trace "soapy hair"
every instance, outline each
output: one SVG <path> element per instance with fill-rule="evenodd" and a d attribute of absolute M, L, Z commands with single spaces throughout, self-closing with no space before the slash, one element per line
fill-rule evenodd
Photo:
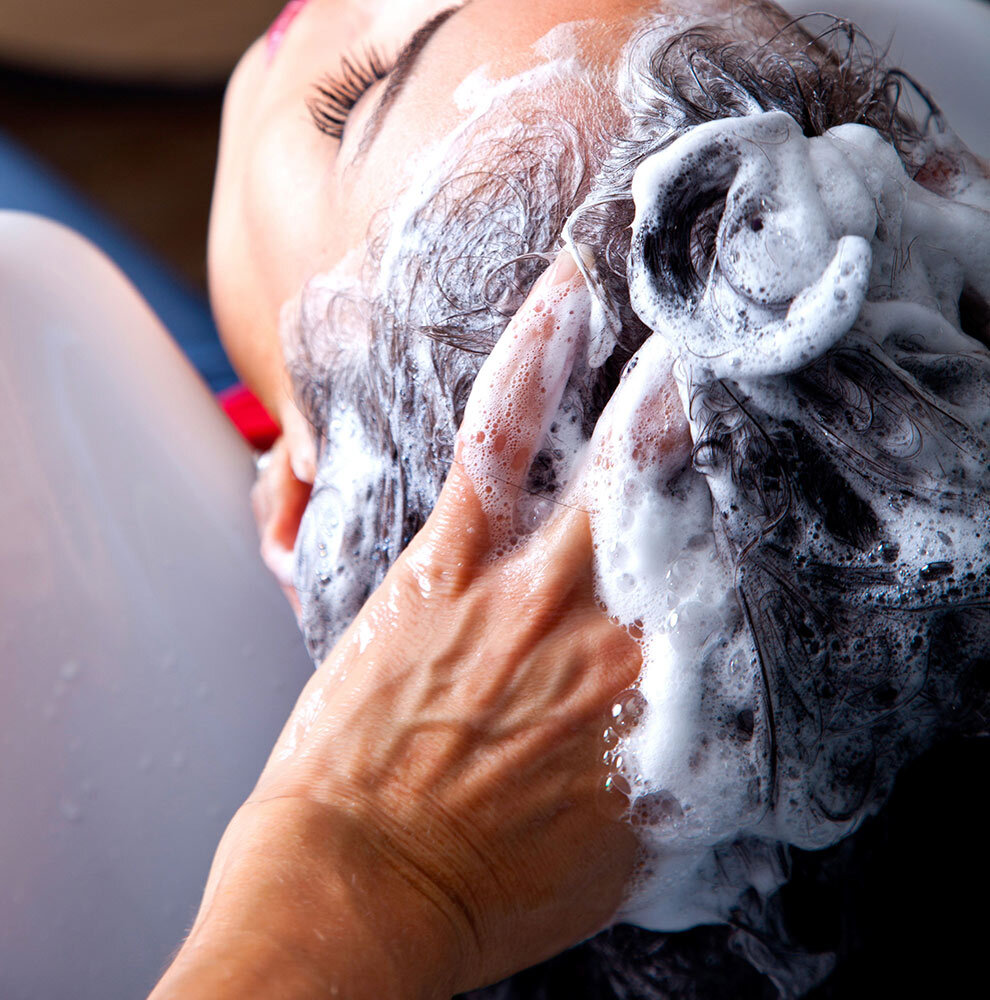
<path fill-rule="evenodd" d="M 757 111 L 786 111 L 810 137 L 847 122 L 870 125 L 893 144 L 912 177 L 925 170 L 945 124 L 930 98 L 900 71 L 889 69 L 849 22 L 837 19 L 791 20 L 773 5 L 757 4 L 671 36 L 663 23 L 649 24 L 631 41 L 620 94 L 628 116 L 607 139 L 607 151 L 557 116 L 527 108 L 492 132 L 480 125 L 453 153 L 443 178 L 396 232 L 383 220 L 372 235 L 368 274 L 386 258 L 392 240 L 415 250 L 391 258 L 384 285 L 361 302 L 336 302 L 330 309 L 359 309 L 371 332 L 368 364 L 329 368 L 327 345 L 298 330 L 293 373 L 302 405 L 322 431 L 344 410 L 361 414 L 364 446 L 382 458 L 380 471 L 367 482 L 366 504 L 375 507 L 371 525 L 352 532 L 335 568 L 318 572 L 313 552 L 299 551 L 304 624 L 312 655 L 318 662 L 430 512 L 451 462 L 454 437 L 479 366 L 563 238 L 580 244 L 594 254 L 589 273 L 615 340 L 605 364 L 586 371 L 581 390 L 583 430 L 588 435 L 631 356 L 650 334 L 630 305 L 626 275 L 633 207 L 629 186 L 640 163 L 698 124 Z M 985 355 L 933 366 L 918 354 L 899 371 L 856 345 L 835 350 L 793 378 L 793 388 L 825 425 L 846 419 L 850 406 L 862 414 L 860 454 L 828 452 L 810 426 L 780 426 L 726 380 L 690 386 L 692 404 L 703 425 L 694 450 L 697 471 L 726 470 L 750 513 L 743 535 L 716 524 L 736 565 L 742 602 L 762 656 L 769 662 L 805 663 L 801 694 L 828 701 L 848 643 L 870 643 L 875 670 L 842 705 L 850 733 L 888 730 L 896 736 L 898 760 L 922 750 L 942 731 L 980 732 L 986 727 L 988 580 L 986 565 L 973 565 L 962 583 L 934 566 L 929 572 L 925 621 L 916 631 L 929 667 L 919 682 L 889 669 L 899 652 L 883 647 L 883 629 L 872 636 L 862 593 L 880 585 L 896 591 L 896 539 L 881 538 L 870 503 L 848 487 L 851 466 L 869 465 L 873 483 L 886 483 L 883 502 L 916 485 L 877 465 L 868 438 L 895 409 L 920 435 L 955 440 L 969 430 L 953 424 L 944 395 L 955 378 L 986 393 L 990 383 Z M 735 997 L 798 996 L 827 976 L 832 957 L 803 950 L 790 939 L 781 901 L 743 900 L 729 925 L 671 936 L 620 928 L 525 976 L 525 996 L 560 996 L 561 983 L 573 979 L 568 997 L 721 997 L 730 982 Z M 888 795 L 894 773 L 854 739 L 848 760 L 831 762 L 844 776 L 831 804 L 838 819 Z M 798 543 L 810 509 L 841 547 L 890 546 L 871 576 L 825 561 L 795 565 L 789 547 Z M 682 224 L 689 227 L 683 271 L 703 274 L 713 254 L 719 204 L 695 205 Z M 774 767 L 807 764 L 807 746 L 789 745 L 781 727 L 796 721 L 801 699 L 768 677 L 767 696 L 778 710 L 772 748 Z M 929 705 L 919 735 L 888 728 L 891 711 L 908 696 Z M 543 454 L 534 466 L 529 488 L 552 499 L 557 494 L 554 455 Z M 343 594 L 328 589 L 328 580 L 348 576 L 343 567 L 363 547 L 359 585 Z M 986 519 L 985 495 L 957 496 L 959 508 Z M 986 341 L 985 306 L 969 307 L 970 332 Z M 483 995 L 516 997 L 521 981 Z M 964 170 L 965 153 L 958 153 L 947 175 Z M 316 495 L 308 515 L 315 524 L 322 512 Z M 807 662 L 823 671 L 808 679 Z M 792 863 L 780 847 L 779 867 Z"/>

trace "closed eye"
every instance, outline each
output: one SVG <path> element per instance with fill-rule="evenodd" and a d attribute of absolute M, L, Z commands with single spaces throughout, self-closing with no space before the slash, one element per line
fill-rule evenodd
<path fill-rule="evenodd" d="M 392 69 L 377 51 L 368 48 L 361 56 L 343 56 L 339 72 L 325 76 L 314 87 L 315 92 L 306 102 L 309 113 L 317 129 L 322 133 L 337 141 L 342 139 L 348 116 L 362 96 L 377 82 L 388 76 Z"/>

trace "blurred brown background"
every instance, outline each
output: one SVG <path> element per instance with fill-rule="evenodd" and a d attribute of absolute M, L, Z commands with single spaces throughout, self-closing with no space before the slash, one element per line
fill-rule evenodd
<path fill-rule="evenodd" d="M 0 0 L 0 131 L 32 151 L 180 273 L 197 291 L 205 290 L 205 239 L 224 83 L 243 49 L 265 30 L 285 0 L 29 0 Z M 950 118 L 980 153 L 990 152 L 985 109 L 973 100 L 975 66 L 962 73 L 940 48 L 915 41 L 912 59 L 924 64 L 918 74 L 951 109 L 959 107 Z M 843 10 L 864 24 L 881 46 L 890 39 L 898 10 L 918 23 L 899 26 L 907 39 L 920 35 L 917 25 L 941 24 L 977 5 L 977 0 L 837 0 L 824 6 Z M 793 0 L 783 0 L 789 8 L 816 6 Z"/>
<path fill-rule="evenodd" d="M 205 239 L 224 84 L 241 52 L 264 31 L 283 5 L 282 0 L 168 0 L 0 0 L 0 130 L 47 163 L 79 191 L 165 260 L 200 291 L 205 290 Z"/>

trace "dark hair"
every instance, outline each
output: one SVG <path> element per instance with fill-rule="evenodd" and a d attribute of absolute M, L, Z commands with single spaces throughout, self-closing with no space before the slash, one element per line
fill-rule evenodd
<path fill-rule="evenodd" d="M 627 115 L 612 133 L 588 134 L 538 106 L 501 109 L 455 146 L 432 196 L 392 227 L 383 219 L 374 229 L 369 264 L 374 269 L 396 240 L 418 251 L 390 257 L 387 287 L 358 305 L 372 333 L 368 365 L 329 373 L 326 348 L 305 329 L 296 332 L 294 375 L 303 405 L 321 431 L 345 407 L 361 413 L 368 447 L 384 458 L 364 500 L 377 514 L 345 534 L 325 573 L 316 567 L 321 501 L 318 489 L 307 515 L 312 537 L 298 551 L 307 642 L 319 660 L 424 521 L 450 465 L 454 436 L 480 364 L 564 235 L 593 252 L 590 276 L 616 337 L 611 356 L 581 386 L 585 432 L 589 433 L 631 356 L 650 334 L 630 305 L 627 277 L 634 171 L 643 161 L 698 124 L 757 111 L 784 111 L 811 137 L 848 122 L 869 125 L 893 144 L 912 177 L 923 169 L 931 150 L 925 136 L 945 125 L 930 98 L 901 71 L 889 68 L 851 23 L 835 18 L 790 19 L 774 6 L 761 2 L 671 36 L 663 20 L 646 25 L 630 46 L 623 101 Z M 795 767 L 812 774 L 821 813 L 840 825 L 885 800 L 899 767 L 946 731 L 981 731 L 987 715 L 990 558 L 968 567 L 935 566 L 906 584 L 895 537 L 889 537 L 873 505 L 963 511 L 990 540 L 985 478 L 961 475 L 951 488 L 926 480 L 929 467 L 884 450 L 884 440 L 903 431 L 954 455 L 986 456 L 987 439 L 953 414 L 952 392 L 990 392 L 990 355 L 984 350 L 938 359 L 916 342 L 894 344 L 894 357 L 857 334 L 788 380 L 785 391 L 800 401 L 801 419 L 781 422 L 730 380 L 709 380 L 689 387 L 696 437 L 695 465 L 711 482 L 720 553 L 736 567 L 738 597 L 759 651 L 767 727 L 775 773 Z M 721 997 L 731 981 L 735 996 L 799 995 L 827 975 L 830 959 L 793 945 L 784 926 L 781 900 L 742 897 L 729 928 L 701 928 L 674 937 L 621 928 L 524 977 L 528 993 L 493 990 L 488 996 L 561 997 L 575 968 L 583 990 L 567 996 Z M 692 206 L 684 268 L 706 272 L 721 211 L 718 200 Z M 746 841 L 726 850 L 763 853 L 784 870 L 791 863 L 780 844 Z M 353 592 L 332 589 L 363 544 L 362 586 Z M 537 460 L 530 487 L 553 497 L 553 462 Z M 925 112 L 919 123 L 906 105 L 912 92 Z M 739 955 L 770 977 L 756 976 Z M 744 508 L 741 520 L 723 515 Z"/>

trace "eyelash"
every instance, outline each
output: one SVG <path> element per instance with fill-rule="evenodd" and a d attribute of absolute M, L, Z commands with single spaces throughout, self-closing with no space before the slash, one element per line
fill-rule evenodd
<path fill-rule="evenodd" d="M 375 49 L 368 49 L 361 57 L 344 56 L 339 73 L 335 76 L 327 75 L 315 87 L 315 95 L 307 101 L 307 108 L 316 127 L 320 132 L 338 141 L 342 139 L 348 116 L 362 96 L 375 83 L 387 76 L 391 69 Z"/>

